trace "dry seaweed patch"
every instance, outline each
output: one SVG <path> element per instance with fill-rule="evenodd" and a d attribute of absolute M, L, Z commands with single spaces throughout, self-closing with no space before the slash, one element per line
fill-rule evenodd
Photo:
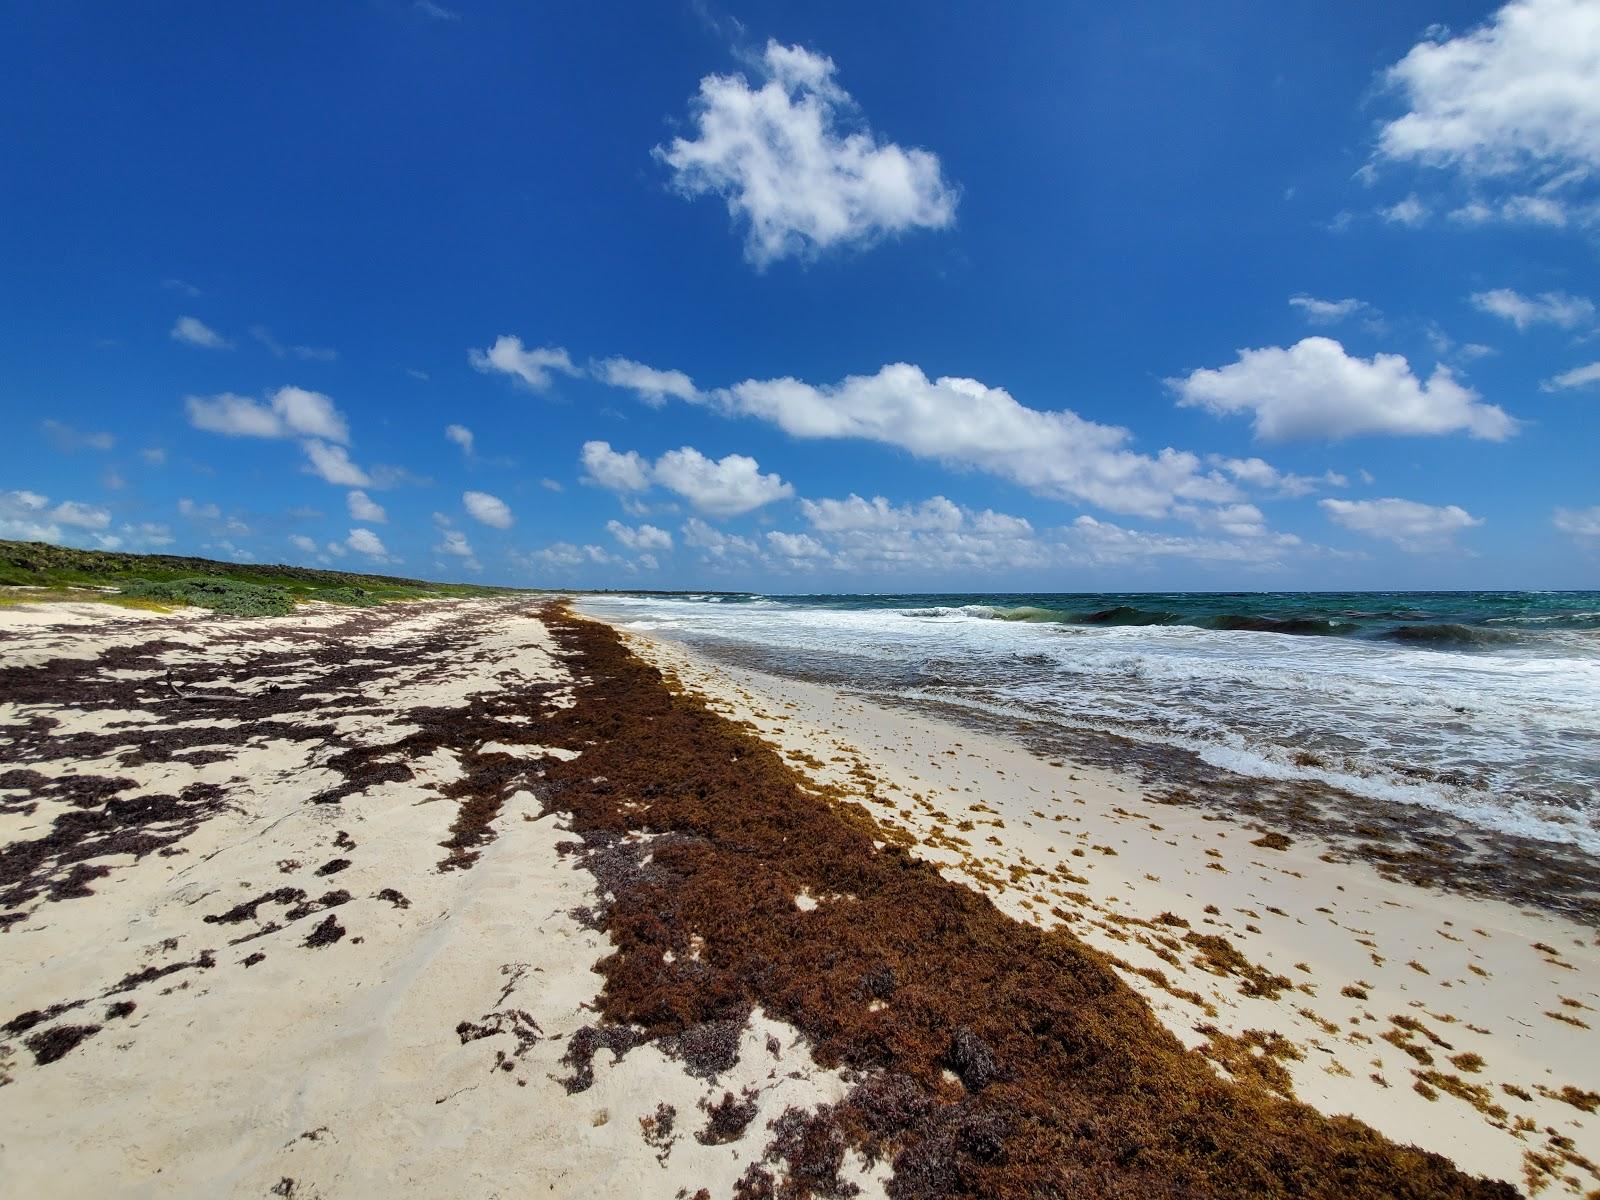
<path fill-rule="evenodd" d="M 698 699 L 669 691 L 660 674 L 629 654 L 612 631 L 552 609 L 546 619 L 583 674 L 574 706 L 542 720 L 544 742 L 585 751 L 580 764 L 551 761 L 539 790 L 549 808 L 565 810 L 606 899 L 593 915 L 617 947 L 598 967 L 607 980 L 598 1006 L 605 1023 L 575 1037 L 569 1051 L 577 1085 L 600 1048 L 620 1055 L 647 1039 L 697 1039 L 708 1026 L 741 1025 L 756 1005 L 804 1033 L 818 1062 L 865 1076 L 843 1103 L 812 1114 L 787 1114 L 774 1124 L 765 1162 L 753 1166 L 736 1195 L 846 1195 L 837 1171 L 847 1148 L 892 1160 L 894 1197 L 973 1196 L 1202 1197 L 1512 1197 L 1511 1185 L 1469 1178 L 1440 1156 L 1395 1144 L 1350 1118 L 1329 1118 L 1256 1085 L 1227 1081 L 1169 1034 L 1101 956 L 1070 935 L 1017 921 L 888 840 L 863 809 L 818 798 L 768 746 L 717 716 Z M 1255 966 L 1221 939 L 1189 944 L 1258 995 L 1292 985 Z M 880 1007 L 863 1002 L 863 981 L 892 971 L 893 991 Z M 803 913 L 792 902 L 801 893 L 857 897 Z M 648 850 L 629 850 L 626 838 L 648 834 Z"/>

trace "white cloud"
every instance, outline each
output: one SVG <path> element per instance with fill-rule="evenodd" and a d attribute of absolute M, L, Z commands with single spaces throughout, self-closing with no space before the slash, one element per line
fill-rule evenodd
<path fill-rule="evenodd" d="M 755 458 L 732 453 L 719 460 L 713 460 L 688 446 L 661 455 L 652 472 L 656 481 L 685 498 L 698 510 L 716 516 L 737 515 L 793 495 L 794 489 L 776 474 L 762 474 Z"/>
<path fill-rule="evenodd" d="M 1525 171 L 1547 176 L 1578 169 L 1600 170 L 1600 9 L 1590 0 L 1512 0 L 1483 25 L 1459 37 L 1423 40 L 1387 73 L 1388 82 L 1408 101 L 1410 111 L 1383 126 L 1378 151 L 1388 158 L 1457 169 L 1469 175 L 1498 175 Z"/>
<path fill-rule="evenodd" d="M 1566 201 L 1546 195 L 1529 195 L 1517 194 L 1489 203 L 1481 199 L 1472 200 L 1450 211 L 1448 215 L 1451 220 L 1463 225 L 1474 226 L 1484 225 L 1497 220 L 1512 224 L 1539 225 L 1554 228 L 1563 228 L 1572 223 L 1586 219 L 1589 214 L 1586 209 L 1574 207 Z"/>
<path fill-rule="evenodd" d="M 564 491 L 564 486 L 558 481 L 554 479 L 546 477 L 539 480 L 540 486 L 549 491 L 559 493 Z"/>
<path fill-rule="evenodd" d="M 317 544 L 311 537 L 301 534 L 289 535 L 288 541 L 296 548 L 305 554 L 315 554 L 319 551 Z"/>
<path fill-rule="evenodd" d="M 1236 487 L 1217 474 L 1204 472 L 1196 455 L 1168 448 L 1151 457 L 1126 449 L 1130 431 L 1089 421 L 1069 410 L 1041 411 L 1020 404 L 1007 392 L 972 379 L 945 377 L 930 381 L 917 366 L 901 363 L 884 366 L 873 376 L 851 376 L 835 385 L 816 386 L 793 378 L 745 381 L 732 387 L 696 393 L 696 401 L 726 414 L 758 417 L 801 439 L 856 438 L 887 444 L 954 467 L 982 469 L 1054 499 L 1087 501 L 1116 511 L 1160 516 L 1177 500 L 1223 502 L 1239 498 Z"/>
<path fill-rule="evenodd" d="M 642 401 L 657 408 L 672 397 L 691 402 L 699 399 L 700 394 L 688 374 L 675 370 L 661 370 L 623 358 L 609 358 L 597 364 L 596 377 L 609 385 L 634 391 Z"/>
<path fill-rule="evenodd" d="M 52 508 L 46 496 L 27 490 L 0 491 L 0 537 L 17 540 L 57 543 L 86 535 L 103 549 L 116 549 L 123 543 L 124 538 L 105 532 L 111 524 L 111 513 L 104 508 L 72 500 L 63 501 Z M 165 534 L 165 527 L 152 525 L 139 527 L 125 525 L 120 528 L 126 533 L 144 531 Z M 68 534 L 69 530 L 84 531 L 78 534 Z"/>
<path fill-rule="evenodd" d="M 982 469 L 1050 498 L 1085 501 L 1119 512 L 1162 516 L 1176 499 L 1219 501 L 1237 499 L 1237 489 L 1219 476 L 1202 473 L 1197 456 L 1168 448 L 1151 457 L 1127 449 L 1128 430 L 1086 420 L 1070 410 L 1043 411 L 1022 406 L 1006 390 L 957 376 L 930 380 L 917 366 L 901 363 L 884 366 L 873 376 L 850 376 L 837 384 L 818 387 L 795 379 L 749 380 L 708 395 L 708 403 L 730 413 L 759 417 L 802 439 L 855 438 L 891 445 L 950 466 Z"/>
<path fill-rule="evenodd" d="M 1418 552 L 1448 548 L 1458 533 L 1483 524 L 1482 518 L 1476 518 L 1457 505 L 1437 506 L 1396 498 L 1353 501 L 1329 498 L 1318 502 L 1334 522 L 1349 530 L 1371 537 L 1388 540 L 1408 551 Z"/>
<path fill-rule="evenodd" d="M 227 349 L 232 347 L 231 342 L 196 318 L 189 316 L 180 316 L 170 331 L 170 337 L 185 344 L 208 349 Z"/>
<path fill-rule="evenodd" d="M 308 459 L 307 472 L 314 474 L 331 484 L 346 487 L 364 487 L 373 486 L 373 478 L 351 460 L 344 446 L 330 444 L 312 439 L 303 443 L 302 447 Z"/>
<path fill-rule="evenodd" d="M 214 503 L 199 503 L 185 496 L 177 502 L 177 509 L 180 515 L 188 519 L 195 520 L 216 521 L 221 519 L 221 509 Z"/>
<path fill-rule="evenodd" d="M 295 387 L 283 387 L 271 394 L 272 409 L 281 419 L 286 430 L 293 435 L 317 438 L 332 442 L 347 443 L 350 436 L 347 422 L 327 395 Z"/>
<path fill-rule="evenodd" d="M 525 348 L 519 336 L 501 334 L 487 351 L 475 349 L 469 350 L 469 361 L 476 370 L 485 373 L 501 373 L 512 377 L 531 390 L 544 392 L 551 384 L 551 371 L 558 371 L 571 376 L 581 375 L 580 371 L 572 362 L 566 350 L 561 348 Z"/>
<path fill-rule="evenodd" d="M 1498 407 L 1482 403 L 1479 393 L 1459 383 L 1448 368 L 1439 364 L 1425 382 L 1414 375 L 1404 356 L 1377 353 L 1371 360 L 1349 355 L 1337 340 L 1311 336 L 1289 348 L 1241 349 L 1238 361 L 1223 368 L 1197 370 L 1185 377 L 1167 380 L 1183 405 L 1202 407 L 1218 415 L 1252 413 L 1255 434 L 1273 440 L 1316 438 L 1338 439 L 1366 434 L 1401 435 L 1435 435 L 1464 431 L 1475 437 L 1498 441 L 1514 434 L 1518 424 Z"/>
<path fill-rule="evenodd" d="M 618 453 L 606 441 L 589 441 L 584 444 L 580 458 L 585 471 L 586 480 L 616 492 L 634 492 L 646 490 L 650 483 L 650 469 L 645 460 L 636 452 Z"/>
<path fill-rule="evenodd" d="M 157 467 L 165 465 L 167 458 L 167 453 L 165 449 L 157 447 L 148 447 L 140 451 L 140 456 L 148 465 Z"/>
<path fill-rule="evenodd" d="M 463 493 L 463 503 L 470 515 L 481 523 L 500 529 L 508 529 L 514 522 L 514 517 L 508 506 L 500 499 L 494 495 L 478 491 L 467 491 Z"/>
<path fill-rule="evenodd" d="M 766 540 L 774 552 L 782 558 L 796 562 L 826 558 L 830 554 L 826 547 L 810 535 L 776 531 L 769 531 L 766 535 Z"/>
<path fill-rule="evenodd" d="M 886 236 L 917 228 L 945 228 L 954 222 L 958 194 L 943 178 L 938 157 L 930 152 L 881 141 L 863 121 L 852 99 L 837 83 L 831 58 L 769 40 L 759 67 L 762 78 L 755 88 L 743 74 L 705 76 L 693 105 L 694 139 L 676 138 L 669 147 L 657 147 L 654 154 L 672 170 L 674 184 L 685 196 L 714 195 L 723 198 L 735 223 L 745 225 L 745 257 L 758 268 L 790 256 L 806 258 L 835 246 L 866 246 Z"/>
<path fill-rule="evenodd" d="M 296 387 L 282 387 L 271 393 L 266 404 L 230 392 L 210 397 L 188 396 L 185 401 L 190 424 L 197 429 L 229 436 L 269 438 L 305 437 L 346 444 L 350 435 L 347 421 L 327 395 Z"/>
<path fill-rule="evenodd" d="M 367 528 L 355 528 L 350 530 L 345 543 L 351 550 L 373 559 L 383 561 L 391 561 L 389 553 L 379 537 Z"/>
<path fill-rule="evenodd" d="M 1242 485 L 1258 488 L 1281 496 L 1296 497 L 1307 495 L 1323 487 L 1345 487 L 1350 482 L 1346 476 L 1331 470 L 1315 477 L 1283 472 L 1258 457 L 1243 459 L 1212 455 L 1207 458 L 1208 463 L 1225 471 Z"/>
<path fill-rule="evenodd" d="M 369 497 L 363 490 L 353 490 L 347 494 L 347 503 L 349 515 L 357 521 L 376 523 L 386 523 L 387 517 L 385 509 Z"/>
<path fill-rule="evenodd" d="M 476 571 L 482 569 L 481 564 L 476 557 L 474 551 L 464 533 L 451 527 L 441 531 L 441 542 L 433 547 L 434 552 L 456 557 L 462 560 L 462 565 L 468 569 Z"/>
<path fill-rule="evenodd" d="M 1424 224 L 1431 213 L 1426 204 L 1413 194 L 1406 197 L 1393 205 L 1380 209 L 1379 213 L 1387 222 L 1414 228 Z"/>
<path fill-rule="evenodd" d="M 579 547 L 567 542 L 559 542 L 536 552 L 532 556 L 548 566 L 571 568 L 582 565 L 615 565 L 623 561 L 602 547 L 592 544 Z"/>
<path fill-rule="evenodd" d="M 230 393 L 224 393 L 212 397 L 190 396 L 185 399 L 189 422 L 194 428 L 227 436 L 274 438 L 284 436 L 284 429 L 281 419 L 271 408 L 260 404 L 250 398 Z"/>
<path fill-rule="evenodd" d="M 1546 292 L 1534 297 L 1526 297 L 1512 289 L 1502 288 L 1473 294 L 1470 300 L 1478 310 L 1511 321 L 1520 332 L 1537 324 L 1550 324 L 1566 330 L 1594 321 L 1596 311 L 1593 302 L 1586 298 L 1557 291 Z"/>
<path fill-rule="evenodd" d="M 721 560 L 759 556 L 760 550 L 756 543 L 744 537 L 725 533 L 697 517 L 691 517 L 680 528 L 686 545 L 702 551 L 712 559 Z"/>
<path fill-rule="evenodd" d="M 85 432 L 53 419 L 44 419 L 39 427 L 59 450 L 69 453 L 84 448 L 100 451 L 108 451 L 115 447 L 116 438 L 108 432 Z"/>
<path fill-rule="evenodd" d="M 1313 547 L 1303 547 L 1299 539 L 1287 534 L 1250 537 L 1236 542 L 1224 539 L 1187 537 L 1156 531 L 1137 530 L 1084 515 L 1079 517 L 1063 533 L 1061 548 L 1066 560 L 1085 566 L 1112 566 L 1141 563 L 1164 558 L 1177 558 L 1206 563 L 1245 564 L 1263 568 L 1278 566 L 1287 554 L 1317 550 Z"/>
<path fill-rule="evenodd" d="M 1579 539 L 1600 539 L 1600 505 L 1584 509 L 1575 509 L 1559 508 L 1555 509 L 1552 518 L 1552 523 L 1557 530 Z"/>
<path fill-rule="evenodd" d="M 641 524 L 637 528 L 628 526 L 614 519 L 607 522 L 606 528 L 620 544 L 632 551 L 670 550 L 674 544 L 670 533 L 650 524 Z"/>
<path fill-rule="evenodd" d="M 1266 536 L 1269 532 L 1264 515 L 1257 506 L 1246 502 L 1210 508 L 1183 505 L 1174 510 L 1174 515 L 1201 529 L 1238 538 L 1256 538 Z"/>
<path fill-rule="evenodd" d="M 64 525 L 91 530 L 100 530 L 108 527 L 111 520 L 110 512 L 103 508 L 69 500 L 61 503 L 50 514 L 52 519 Z"/>
<path fill-rule="evenodd" d="M 444 434 L 446 439 L 458 445 L 464 454 L 470 457 L 474 451 L 474 433 L 468 428 L 459 424 L 450 424 L 445 427 Z"/>
<path fill-rule="evenodd" d="M 1544 391 L 1557 391 L 1585 387 L 1600 382 L 1600 361 L 1576 368 L 1546 380 L 1541 386 Z"/>
<path fill-rule="evenodd" d="M 1334 301 L 1320 299 L 1304 294 L 1298 294 L 1289 298 L 1289 304 L 1300 310 L 1309 323 L 1320 325 L 1336 324 L 1370 307 L 1366 302 L 1353 298 Z"/>
<path fill-rule="evenodd" d="M 1044 566 L 1054 558 L 1055 548 L 1039 539 L 1028 520 L 990 510 L 976 511 L 959 506 L 943 495 L 914 504 L 895 505 L 880 496 L 867 500 L 853 493 L 844 499 L 801 500 L 802 515 L 826 544 L 831 555 L 830 566 L 853 573 L 924 573 L 938 569 L 992 570 L 1005 567 Z"/>

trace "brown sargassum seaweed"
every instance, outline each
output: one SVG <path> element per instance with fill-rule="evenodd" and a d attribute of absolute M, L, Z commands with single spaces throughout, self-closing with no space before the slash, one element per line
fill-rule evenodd
<path fill-rule="evenodd" d="M 1167 1032 L 1103 958 L 1069 934 L 1019 922 L 885 838 L 865 811 L 818 794 L 765 744 L 666 681 L 628 651 L 614 632 L 554 606 L 544 612 L 577 676 L 576 706 L 539 719 L 542 741 L 583 751 L 571 763 L 547 760 L 539 791 L 547 808 L 569 813 L 578 849 L 599 880 L 603 903 L 586 915 L 613 938 L 616 951 L 602 961 L 601 1029 L 578 1041 L 625 1048 L 652 1038 L 694 1063 L 693 1044 L 742 1023 L 756 1006 L 803 1032 L 818 1063 L 851 1071 L 856 1086 L 843 1101 L 811 1115 L 792 1110 L 773 1122 L 765 1167 L 755 1163 L 735 1191 L 739 1197 L 849 1195 L 854 1189 L 837 1175 L 848 1147 L 892 1162 L 895 1197 L 1140 1197 L 1506 1198 L 1520 1195 L 1512 1185 L 1469 1177 L 1440 1156 L 1394 1142 L 1350 1117 L 1331 1118 L 1251 1084 L 1226 1080 Z M 793 902 L 803 890 L 821 902 L 808 912 Z"/>

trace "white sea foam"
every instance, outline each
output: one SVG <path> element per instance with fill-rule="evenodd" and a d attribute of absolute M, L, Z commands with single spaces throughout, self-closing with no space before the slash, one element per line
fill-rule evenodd
<path fill-rule="evenodd" d="M 1575 844 L 1600 854 L 1600 655 L 1561 651 L 1568 639 L 1460 653 L 1373 640 L 1203 629 L 1187 625 L 1094 626 L 993 619 L 997 609 L 983 604 L 863 609 L 780 603 L 708 605 L 680 599 L 610 597 L 583 603 L 598 614 L 686 640 L 735 648 L 772 668 L 824 675 L 875 693 L 919 693 L 946 703 L 1078 729 L 1111 732 L 1188 749 L 1219 768 L 1264 778 L 1318 780 L 1370 798 L 1449 812 L 1495 829 Z"/>

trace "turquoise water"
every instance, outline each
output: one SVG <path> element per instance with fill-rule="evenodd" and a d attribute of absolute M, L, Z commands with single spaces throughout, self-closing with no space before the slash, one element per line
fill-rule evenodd
<path fill-rule="evenodd" d="M 1600 855 L 1600 592 L 1439 592 L 1435 593 L 970 593 L 788 596 L 719 594 L 586 597 L 581 605 L 597 615 L 775 672 L 820 680 L 880 698 L 935 702 L 943 709 L 1152 742 L 1189 751 L 1226 771 L 1277 780 L 1310 779 L 1373 799 L 1448 812 L 1492 829 L 1567 843 Z"/>

